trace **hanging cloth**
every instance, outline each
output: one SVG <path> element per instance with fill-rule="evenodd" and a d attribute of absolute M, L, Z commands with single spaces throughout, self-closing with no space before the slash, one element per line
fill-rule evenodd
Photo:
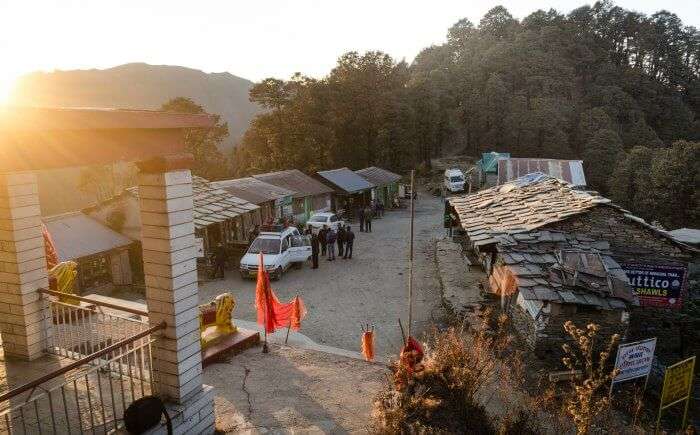
<path fill-rule="evenodd" d="M 50 270 L 59 263 L 59 260 L 55 246 L 51 236 L 46 226 L 42 222 L 42 233 L 44 240 L 45 253 L 47 264 L 47 270 Z"/>
<path fill-rule="evenodd" d="M 298 296 L 290 302 L 286 303 L 281 303 L 270 286 L 269 274 L 264 267 L 263 253 L 259 253 L 259 264 L 256 289 L 256 299 L 255 304 L 257 312 L 257 323 L 263 326 L 268 333 L 274 333 L 277 328 L 287 328 L 291 323 L 291 328 L 298 332 L 301 326 L 301 321 L 305 316 L 307 312 L 302 299 Z"/>
<path fill-rule="evenodd" d="M 361 351 L 366 361 L 370 362 L 374 360 L 374 333 L 373 329 L 371 330 L 367 330 L 363 332 L 361 340 Z"/>

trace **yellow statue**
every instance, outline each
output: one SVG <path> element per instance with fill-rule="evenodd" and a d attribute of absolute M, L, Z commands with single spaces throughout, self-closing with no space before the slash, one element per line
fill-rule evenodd
<path fill-rule="evenodd" d="M 76 294 L 75 287 L 75 281 L 77 274 L 77 263 L 72 261 L 66 261 L 56 264 L 49 272 L 49 277 L 56 279 L 56 289 L 58 292 L 65 293 L 67 296 L 59 296 L 59 301 L 65 303 L 75 305 L 79 304 L 78 300 L 69 296 Z"/>
<path fill-rule="evenodd" d="M 238 331 L 232 320 L 232 312 L 235 307 L 235 298 L 229 293 L 224 293 L 217 296 L 213 301 L 208 304 L 199 306 L 199 316 L 201 343 L 202 350 L 215 343 L 221 339 Z"/>

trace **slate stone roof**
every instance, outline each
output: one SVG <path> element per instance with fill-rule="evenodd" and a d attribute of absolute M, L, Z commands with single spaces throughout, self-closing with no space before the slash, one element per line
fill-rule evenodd
<path fill-rule="evenodd" d="M 192 181 L 194 210 L 193 211 L 195 228 L 200 229 L 215 223 L 222 222 L 259 208 L 259 206 L 232 195 L 224 189 L 215 186 L 207 180 L 197 176 L 193 176 Z M 138 187 L 133 187 L 126 190 L 138 198 Z"/>
<path fill-rule="evenodd" d="M 587 305 L 603 309 L 623 309 L 629 304 L 638 306 L 638 299 L 629 285 L 623 269 L 611 256 L 610 245 L 607 241 L 596 240 L 581 234 L 570 234 L 562 232 L 542 230 L 515 234 L 498 236 L 498 255 L 497 264 L 490 278 L 492 289 L 513 293 L 517 290 L 526 301 L 544 301 L 567 304 Z"/>
<path fill-rule="evenodd" d="M 513 234 L 531 231 L 551 223 L 557 222 L 574 215 L 581 214 L 598 205 L 610 203 L 608 199 L 594 193 L 580 191 L 563 181 L 541 173 L 533 173 L 503 185 L 479 191 L 469 195 L 454 197 L 448 200 L 459 216 L 461 224 L 476 247 L 495 243 L 497 235 Z"/>
<path fill-rule="evenodd" d="M 486 246 L 497 242 L 496 235 L 513 234 L 531 231 L 552 223 L 558 222 L 573 216 L 586 213 L 593 208 L 602 205 L 612 207 L 618 211 L 627 219 L 642 227 L 655 232 L 658 236 L 669 240 L 686 251 L 699 252 L 700 251 L 677 240 L 670 234 L 648 223 L 643 219 L 620 207 L 595 192 L 577 190 L 571 184 L 546 174 L 535 172 L 519 178 L 508 183 L 479 191 L 475 193 L 450 198 L 449 202 L 454 208 L 459 217 L 461 225 L 475 247 Z"/>

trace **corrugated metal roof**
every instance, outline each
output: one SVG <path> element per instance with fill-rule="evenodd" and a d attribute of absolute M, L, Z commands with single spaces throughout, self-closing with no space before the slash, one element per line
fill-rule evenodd
<path fill-rule="evenodd" d="M 259 180 L 296 192 L 294 196 L 296 198 L 319 195 L 333 192 L 333 190 L 319 181 L 307 175 L 296 169 L 253 175 L 252 177 Z"/>
<path fill-rule="evenodd" d="M 355 193 L 370 189 L 376 186 L 348 168 L 342 168 L 317 172 L 318 175 L 344 193 Z"/>
<path fill-rule="evenodd" d="M 682 228 L 674 230 L 668 232 L 673 238 L 680 242 L 689 244 L 694 245 L 700 244 L 700 229 L 686 228 Z"/>
<path fill-rule="evenodd" d="M 502 158 L 497 160 L 498 172 L 498 177 L 497 184 L 501 185 L 531 173 L 538 172 L 546 174 L 564 181 L 578 187 L 587 185 L 583 169 L 583 162 L 579 160 L 536 159 L 528 158 Z"/>
<path fill-rule="evenodd" d="M 60 261 L 74 260 L 128 246 L 134 242 L 123 235 L 118 233 L 94 219 L 80 212 L 76 212 L 44 218 L 43 220 L 54 242 Z"/>
<path fill-rule="evenodd" d="M 215 117 L 205 114 L 189 114 L 142 110 L 131 110 L 107 108 L 52 108 L 8 106 L 0 109 L 0 130 L 11 131 L 42 131 L 75 130 L 130 129 L 154 129 L 209 128 L 215 124 Z"/>
<path fill-rule="evenodd" d="M 355 171 L 359 175 L 371 183 L 375 184 L 377 186 L 387 185 L 396 182 L 401 179 L 401 176 L 390 171 L 377 167 L 374 166 Z"/>
<path fill-rule="evenodd" d="M 194 211 L 193 209 L 195 228 L 200 229 L 212 224 L 222 222 L 232 218 L 259 208 L 259 206 L 245 200 L 232 195 L 224 189 L 214 186 L 208 180 L 194 175 L 192 179 Z M 138 197 L 138 187 L 133 187 L 126 190 Z"/>
<path fill-rule="evenodd" d="M 252 177 L 218 181 L 210 183 L 212 186 L 219 187 L 238 197 L 258 205 L 266 202 L 275 200 L 286 197 L 293 196 L 296 192 L 262 181 Z"/>

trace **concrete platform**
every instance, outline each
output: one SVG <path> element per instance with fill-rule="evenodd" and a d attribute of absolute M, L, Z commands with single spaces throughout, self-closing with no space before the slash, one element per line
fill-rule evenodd
<path fill-rule="evenodd" d="M 205 367 L 210 364 L 224 360 L 228 357 L 239 353 L 249 348 L 257 345 L 260 341 L 260 336 L 259 332 L 241 328 L 238 328 L 238 332 L 234 333 L 227 337 L 208 347 L 202 351 L 202 365 Z"/>

